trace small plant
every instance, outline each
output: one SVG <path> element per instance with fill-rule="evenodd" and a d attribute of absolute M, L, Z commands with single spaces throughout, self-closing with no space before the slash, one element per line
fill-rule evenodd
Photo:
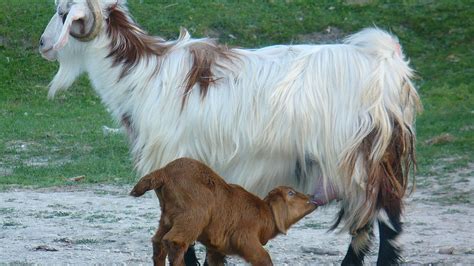
<path fill-rule="evenodd" d="M 0 208 L 0 215 L 4 215 L 13 213 L 15 210 L 14 208 Z"/>
<path fill-rule="evenodd" d="M 17 227 L 23 225 L 20 223 L 12 220 L 8 220 L 3 222 L 3 227 Z"/>

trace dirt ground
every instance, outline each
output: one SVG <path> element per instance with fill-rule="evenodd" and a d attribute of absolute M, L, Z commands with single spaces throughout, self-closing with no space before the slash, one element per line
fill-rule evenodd
<path fill-rule="evenodd" d="M 11 189 L 0 193 L 0 263 L 25 264 L 90 264 L 105 263 L 150 264 L 151 250 L 150 239 L 156 228 L 159 217 L 159 205 L 154 193 L 148 193 L 142 198 L 133 198 L 127 195 L 132 185 L 120 187 L 115 186 L 69 187 L 30 190 L 26 189 Z M 474 264 L 474 209 L 472 205 L 473 187 L 472 168 L 464 181 L 445 188 L 433 184 L 432 188 L 418 189 L 407 201 L 405 217 L 405 230 L 400 240 L 403 245 L 405 262 L 409 264 L 448 263 Z M 349 236 L 345 234 L 337 234 L 327 231 L 337 211 L 336 205 L 318 209 L 289 230 L 288 235 L 282 235 L 269 242 L 266 247 L 276 265 L 310 265 L 340 263 L 349 242 Z M 449 190 L 460 192 L 464 201 L 446 203 L 440 195 L 450 197 L 458 197 Z M 377 249 L 375 248 L 366 261 L 371 263 L 376 262 Z M 241 260 L 233 257 L 228 259 L 228 264 L 243 264 Z M 198 255 L 202 258 L 204 254 L 204 247 L 197 245 Z"/>

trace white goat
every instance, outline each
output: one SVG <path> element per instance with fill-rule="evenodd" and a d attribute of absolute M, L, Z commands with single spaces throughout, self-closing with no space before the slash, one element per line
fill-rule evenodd
<path fill-rule="evenodd" d="M 40 52 L 47 60 L 59 60 L 59 70 L 50 85 L 49 95 L 53 97 L 58 90 L 67 89 L 81 73 L 87 72 L 93 86 L 113 115 L 127 129 L 137 170 L 142 175 L 163 166 L 174 159 L 185 156 L 203 161 L 232 183 L 237 183 L 254 192 L 264 194 L 275 185 L 290 185 L 313 195 L 322 205 L 333 199 L 340 199 L 341 209 L 335 227 L 341 222 L 354 237 L 343 263 L 361 263 L 369 247 L 373 222 L 378 218 L 381 235 L 378 263 L 395 263 L 400 255 L 394 241 L 401 231 L 402 198 L 406 190 L 408 174 L 414 159 L 414 117 L 420 100 L 410 80 L 412 74 L 396 38 L 377 28 L 366 29 L 347 38 L 344 43 L 335 45 L 281 45 L 252 50 L 226 48 L 209 39 L 192 39 L 184 29 L 177 40 L 166 42 L 160 38 L 148 36 L 130 17 L 125 1 L 58 0 L 57 9 L 40 40 Z"/>

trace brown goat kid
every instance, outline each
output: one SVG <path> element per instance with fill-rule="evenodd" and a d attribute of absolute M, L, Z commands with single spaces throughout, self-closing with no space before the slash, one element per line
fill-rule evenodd
<path fill-rule="evenodd" d="M 137 197 L 143 195 L 146 191 L 154 189 L 159 199 L 162 213 L 158 230 L 152 239 L 153 247 L 153 260 L 155 265 L 164 265 L 168 254 L 171 265 L 184 265 L 183 257 L 190 244 L 197 240 L 207 247 L 207 257 L 210 265 L 223 265 L 225 261 L 225 255 L 238 255 L 253 265 L 273 265 L 270 256 L 262 246 L 280 233 L 286 234 L 289 227 L 317 208 L 307 195 L 297 192 L 291 188 L 282 186 L 274 189 L 263 200 L 245 190 L 240 186 L 226 183 L 222 178 L 206 165 L 198 161 L 187 158 L 182 158 L 174 161 L 162 168 L 142 177 L 132 190 L 131 195 Z"/>

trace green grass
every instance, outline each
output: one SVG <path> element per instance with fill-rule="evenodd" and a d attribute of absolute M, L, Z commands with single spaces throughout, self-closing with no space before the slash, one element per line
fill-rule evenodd
<path fill-rule="evenodd" d="M 82 239 L 73 240 L 65 239 L 58 239 L 57 242 L 62 242 L 69 243 L 77 245 L 87 245 L 102 244 L 114 242 L 116 242 L 115 240 L 93 239 L 95 238 L 84 238 Z"/>
<path fill-rule="evenodd" d="M 2 208 L 4 207 L 0 208 L 0 215 L 3 215 L 12 214 L 16 211 L 15 210 L 14 208 Z"/>
<path fill-rule="evenodd" d="M 326 229 L 327 227 L 327 225 L 324 225 L 320 223 L 315 222 L 313 223 L 306 223 L 305 222 L 304 227 L 308 228 L 317 229 Z"/>
<path fill-rule="evenodd" d="M 34 214 L 35 219 L 36 218 L 47 219 L 51 219 L 61 217 L 71 217 L 72 215 L 72 213 L 71 212 L 63 211 L 41 211 Z"/>
<path fill-rule="evenodd" d="M 100 221 L 102 223 L 115 223 L 123 219 L 115 216 L 111 214 L 93 214 L 89 216 L 84 219 L 90 223 L 92 223 L 96 221 Z"/>
<path fill-rule="evenodd" d="M 381 1 L 268 1 L 216 1 L 204 3 L 200 1 L 142 1 L 134 0 L 129 2 L 132 14 L 145 29 L 152 33 L 169 39 L 177 37 L 180 26 L 186 27 L 194 37 L 212 36 L 231 46 L 256 47 L 280 43 L 300 43 L 302 38 L 331 27 L 339 29 L 344 35 L 374 25 L 390 30 L 398 36 L 419 77 L 416 81 L 425 110 L 417 119 L 419 175 L 424 176 L 451 173 L 473 161 L 474 153 L 474 45 L 474 28 L 472 16 L 474 8 L 471 1 L 452 0 L 433 1 L 429 0 Z M 135 179 L 125 137 L 121 135 L 104 137 L 101 126 L 116 127 L 85 78 L 79 79 L 68 92 L 61 93 L 53 100 L 47 100 L 47 85 L 57 70 L 58 65 L 41 59 L 37 51 L 37 43 L 43 30 L 54 11 L 53 0 L 1 0 L 0 8 L 0 189 L 11 185 L 39 186 L 71 185 L 66 178 L 82 175 L 87 177 L 77 184 L 90 183 L 128 183 Z M 427 139 L 449 132 L 454 137 L 453 141 L 431 145 L 424 144 Z"/>

